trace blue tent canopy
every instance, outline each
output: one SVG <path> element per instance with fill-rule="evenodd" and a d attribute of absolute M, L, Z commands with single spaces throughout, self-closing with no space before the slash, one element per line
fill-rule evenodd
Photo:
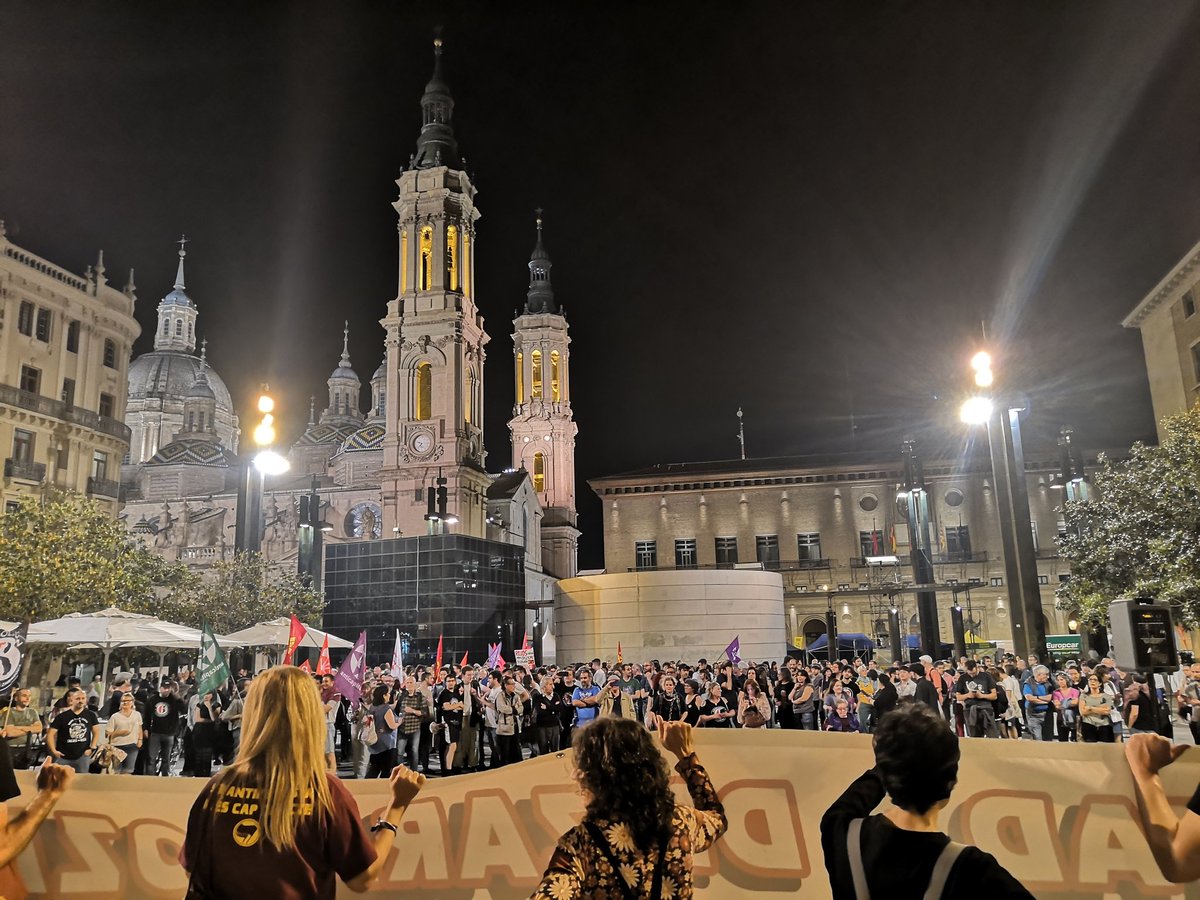
<path fill-rule="evenodd" d="M 940 645 L 939 659 L 950 659 L 953 655 L 953 644 L 942 642 Z M 920 648 L 920 636 L 911 634 L 906 636 L 905 641 L 905 646 L 912 651 Z"/>
<path fill-rule="evenodd" d="M 875 649 L 875 644 L 867 635 L 860 633 L 839 633 L 837 637 L 838 649 L 854 651 Z M 810 651 L 824 650 L 828 645 L 828 635 L 821 635 L 805 648 Z"/>

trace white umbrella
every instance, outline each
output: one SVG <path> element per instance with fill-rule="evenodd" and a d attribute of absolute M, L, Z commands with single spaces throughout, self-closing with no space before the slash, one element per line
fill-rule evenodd
<path fill-rule="evenodd" d="M 290 630 L 290 618 L 281 617 L 267 622 L 262 622 L 241 630 L 227 634 L 223 640 L 230 645 L 247 647 L 260 646 L 274 646 L 287 647 Z M 321 648 L 327 636 L 330 648 L 350 649 L 354 646 L 353 642 L 343 639 L 306 625 L 306 633 L 298 646 L 305 647 Z"/>

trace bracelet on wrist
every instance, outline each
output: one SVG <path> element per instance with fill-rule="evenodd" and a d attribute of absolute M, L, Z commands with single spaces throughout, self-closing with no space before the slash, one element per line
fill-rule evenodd
<path fill-rule="evenodd" d="M 395 825 L 381 818 L 376 821 L 376 822 L 370 829 L 373 834 L 381 830 L 386 829 L 391 831 L 393 835 L 398 834 L 398 830 Z"/>

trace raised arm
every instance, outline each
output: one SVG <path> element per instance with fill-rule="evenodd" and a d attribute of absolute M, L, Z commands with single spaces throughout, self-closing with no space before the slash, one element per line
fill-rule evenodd
<path fill-rule="evenodd" d="M 728 822 L 723 806 L 707 772 L 700 763 L 693 746 L 691 726 L 684 722 L 660 722 L 659 731 L 661 740 L 665 748 L 677 757 L 676 770 L 683 778 L 694 803 L 694 809 L 687 811 L 693 853 L 705 851 L 727 830 Z"/>
<path fill-rule="evenodd" d="M 9 821 L 5 803 L 0 803 L 0 867 L 6 866 L 16 858 L 29 843 L 39 827 L 69 784 L 75 773 L 73 769 L 52 764 L 48 758 L 38 772 L 37 782 L 39 790 L 33 800 Z"/>
<path fill-rule="evenodd" d="M 1174 744 L 1159 735 L 1135 734 L 1125 743 L 1126 755 L 1134 781 L 1142 827 L 1155 860 L 1164 877 L 1172 883 L 1184 883 L 1200 878 L 1200 816 L 1194 810 L 1198 804 L 1198 798 L 1194 797 L 1181 817 L 1177 817 L 1171 808 L 1158 772 L 1188 749 L 1187 745 Z"/>

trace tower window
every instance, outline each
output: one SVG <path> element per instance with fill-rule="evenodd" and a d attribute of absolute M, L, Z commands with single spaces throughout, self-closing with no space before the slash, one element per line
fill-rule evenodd
<path fill-rule="evenodd" d="M 533 350 L 532 357 L 531 397 L 534 399 L 542 399 L 542 355 L 540 350 Z"/>
<path fill-rule="evenodd" d="M 183 333 L 183 320 L 178 318 L 175 322 L 175 337 L 181 337 Z"/>
<path fill-rule="evenodd" d="M 551 387 L 552 399 L 555 403 L 560 401 L 560 387 L 559 366 L 560 356 L 559 351 L 553 350 L 550 355 L 551 361 Z"/>
<path fill-rule="evenodd" d="M 462 270 L 462 290 L 464 294 L 469 297 L 471 290 L 471 284 L 470 261 L 471 256 L 469 230 L 464 229 L 462 236 L 462 262 L 461 266 Z"/>
<path fill-rule="evenodd" d="M 433 232 L 431 227 L 427 226 L 420 231 L 420 266 L 418 290 L 426 291 L 431 289 L 432 283 L 433 250 L 432 246 Z"/>
<path fill-rule="evenodd" d="M 432 372 L 430 363 L 422 362 L 417 367 L 415 375 L 415 386 L 414 397 L 415 401 L 414 418 L 418 420 L 426 420 L 431 418 L 432 395 Z"/>
<path fill-rule="evenodd" d="M 533 459 L 533 485 L 536 492 L 543 492 L 545 489 L 545 470 L 544 454 L 541 452 L 535 452 Z"/>
<path fill-rule="evenodd" d="M 198 413 L 198 431 L 205 431 L 205 413 L 202 411 Z"/>
<path fill-rule="evenodd" d="M 195 429 L 195 416 L 194 412 L 189 412 L 187 415 L 187 431 L 192 433 Z"/>
<path fill-rule="evenodd" d="M 188 325 L 188 336 L 189 340 L 194 340 L 194 322 L 189 320 Z"/>
<path fill-rule="evenodd" d="M 78 352 L 80 329 L 80 321 L 73 320 L 69 323 L 67 331 L 66 348 L 68 352 L 74 353 Z"/>
<path fill-rule="evenodd" d="M 523 353 L 518 351 L 516 355 L 516 401 L 519 406 L 525 402 L 524 387 Z"/>
<path fill-rule="evenodd" d="M 451 291 L 459 290 L 458 275 L 458 231 L 455 225 L 448 225 L 446 232 L 446 260 L 447 280 Z"/>
<path fill-rule="evenodd" d="M 170 319 L 164 317 L 162 327 L 162 334 L 164 337 L 169 336 L 170 328 Z"/>
<path fill-rule="evenodd" d="M 18 329 L 20 333 L 28 336 L 32 336 L 35 309 L 33 303 L 26 301 L 22 301 L 19 308 L 18 319 Z"/>
<path fill-rule="evenodd" d="M 401 292 L 409 290 L 408 277 L 408 237 L 407 230 L 402 229 L 400 233 L 400 270 Z"/>
<path fill-rule="evenodd" d="M 103 365 L 108 368 L 116 368 L 116 345 L 114 341 L 110 339 L 105 339 L 104 343 L 103 358 Z"/>

